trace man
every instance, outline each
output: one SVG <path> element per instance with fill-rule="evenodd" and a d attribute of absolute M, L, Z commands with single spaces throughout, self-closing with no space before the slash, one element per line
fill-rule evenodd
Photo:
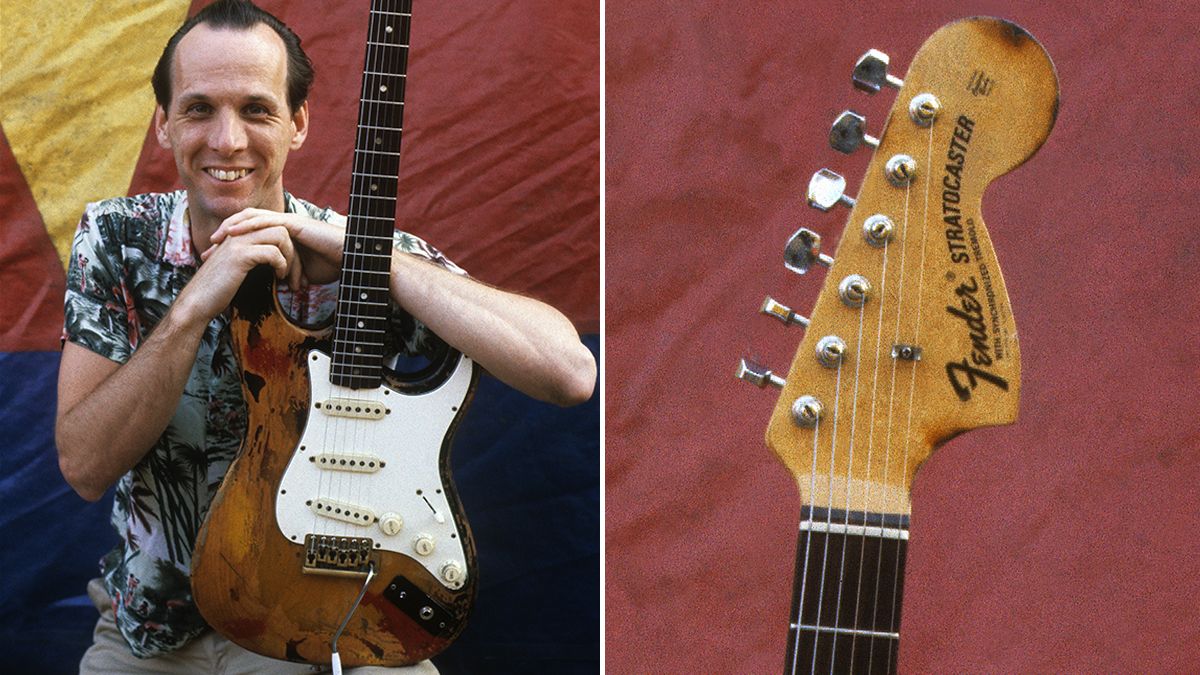
<path fill-rule="evenodd" d="M 246 418 L 235 367 L 231 369 L 226 310 L 248 271 L 265 263 L 287 284 L 285 298 L 305 320 L 328 309 L 328 283 L 337 279 L 343 235 L 338 216 L 285 193 L 281 176 L 289 152 L 302 146 L 309 132 L 306 97 L 313 73 L 295 35 L 279 21 L 243 0 L 221 0 L 186 22 L 169 41 L 154 75 L 156 140 L 173 153 L 184 191 L 111 200 L 88 206 L 77 233 L 70 264 L 56 431 L 60 467 L 66 480 L 84 499 L 97 500 L 116 483 L 113 520 L 123 540 L 103 561 L 104 585 L 89 590 L 112 606 L 100 616 L 94 644 L 81 665 L 82 672 L 213 672 L 219 665 L 249 672 L 309 672 L 308 668 L 254 656 L 206 630 L 191 600 L 187 579 L 193 538 L 215 488 L 238 447 Z M 406 235 L 406 250 L 393 256 L 389 286 L 395 304 L 417 320 L 397 339 L 420 352 L 427 328 L 510 385 L 538 399 L 569 405 L 591 397 L 597 366 L 566 317 L 540 302 L 494 289 L 466 278 L 436 250 Z M 169 468 L 185 457 L 195 469 L 186 477 Z"/>

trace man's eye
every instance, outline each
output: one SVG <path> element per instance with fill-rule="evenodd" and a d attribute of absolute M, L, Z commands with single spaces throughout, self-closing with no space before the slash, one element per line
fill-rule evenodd
<path fill-rule="evenodd" d="M 199 103 L 193 103 L 186 108 L 186 113 L 194 115 L 200 115 L 209 113 L 212 109 L 207 104 Z"/>
<path fill-rule="evenodd" d="M 245 110 L 246 114 L 253 116 L 263 116 L 269 114 L 268 109 L 264 106 L 256 104 L 246 106 Z"/>

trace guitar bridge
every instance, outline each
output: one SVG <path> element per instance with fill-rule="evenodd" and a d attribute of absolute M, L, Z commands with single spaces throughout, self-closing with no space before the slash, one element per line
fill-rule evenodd
<path fill-rule="evenodd" d="M 375 556 L 373 549 L 374 545 L 372 538 L 358 537 L 345 537 L 308 534 L 305 538 L 305 560 L 302 567 L 302 572 L 308 574 L 320 574 L 338 576 L 362 577 L 368 574 L 369 564 Z"/>

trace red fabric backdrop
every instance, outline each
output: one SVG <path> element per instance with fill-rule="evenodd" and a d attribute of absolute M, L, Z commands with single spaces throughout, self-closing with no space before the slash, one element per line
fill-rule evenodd
<path fill-rule="evenodd" d="M 895 97 L 890 90 L 871 98 L 851 89 L 848 76 L 854 60 L 871 46 L 889 52 L 898 76 L 927 35 L 951 20 L 980 13 L 1012 19 L 1038 37 L 1057 65 L 1062 94 L 1057 126 L 1033 160 L 992 184 L 982 209 L 1012 297 L 1024 364 L 1020 418 L 1015 426 L 972 431 L 943 446 L 917 475 L 899 658 L 902 672 L 1195 672 L 1200 665 L 1200 527 L 1200 417 L 1197 412 L 1200 228 L 1196 227 L 1200 161 L 1194 80 L 1200 64 L 1194 13 L 1179 2 L 1142 5 L 972 2 L 836 3 L 640 2 L 607 4 L 606 43 L 607 252 L 606 645 L 610 672 L 779 672 L 784 656 L 799 501 L 793 481 L 762 441 L 775 396 L 733 379 L 737 358 L 750 355 L 786 372 L 799 333 L 755 313 L 767 293 L 805 313 L 813 304 L 822 276 L 794 277 L 780 265 L 784 240 L 801 224 L 817 229 L 832 253 L 847 213 L 822 214 L 804 205 L 804 188 L 813 170 L 829 165 L 858 186 L 868 152 L 846 158 L 827 147 L 828 124 L 845 107 L 865 113 L 875 132 Z"/>

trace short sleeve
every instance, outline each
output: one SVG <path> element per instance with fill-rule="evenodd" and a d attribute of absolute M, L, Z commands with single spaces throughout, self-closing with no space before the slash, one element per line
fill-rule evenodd
<path fill-rule="evenodd" d="M 67 274 L 67 286 L 64 303 L 65 318 L 62 338 L 64 342 L 68 340 L 119 363 L 127 361 L 136 347 L 139 337 L 138 318 L 123 276 L 122 246 L 113 219 L 94 204 L 88 204 L 74 236 Z"/>

